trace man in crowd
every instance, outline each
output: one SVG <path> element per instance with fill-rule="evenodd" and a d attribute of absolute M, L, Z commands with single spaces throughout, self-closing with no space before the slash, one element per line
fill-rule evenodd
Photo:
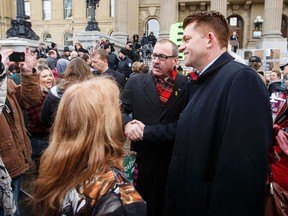
<path fill-rule="evenodd" d="M 109 68 L 115 71 L 117 70 L 119 62 L 119 60 L 116 54 L 112 52 L 111 47 L 111 45 L 109 44 L 105 44 L 104 47 L 105 51 L 106 50 L 108 54 L 108 64 Z"/>
<path fill-rule="evenodd" d="M 56 51 L 51 49 L 48 53 L 47 61 L 48 67 L 52 70 L 56 67 L 57 59 L 57 53 Z"/>
<path fill-rule="evenodd" d="M 131 62 L 140 61 L 140 57 L 138 53 L 133 49 L 133 43 L 130 41 L 128 41 L 125 46 L 125 48 L 127 51 L 127 56 L 133 61 Z"/>
<path fill-rule="evenodd" d="M 168 124 L 177 120 L 185 105 L 186 79 L 183 75 L 177 74 L 175 69 L 178 63 L 178 48 L 176 44 L 166 38 L 157 42 L 152 55 L 153 63 L 152 72 L 141 75 L 133 76 L 129 78 L 121 95 L 124 128 L 127 137 L 133 139 L 130 135 L 138 129 L 128 114 L 132 113 L 134 119 L 138 119 L 147 125 L 162 124 Z M 156 216 L 163 215 L 163 207 L 164 203 L 167 174 L 174 142 L 173 141 L 163 142 L 157 142 L 155 138 L 150 141 L 131 142 L 131 150 L 136 151 L 137 155 L 136 164 L 137 162 L 139 172 L 136 189 L 147 203 L 147 215 L 152 216 Z M 165 136 L 171 136 L 169 133 L 156 138 L 162 139 Z M 162 129 L 161 127 L 158 132 Z"/>
<path fill-rule="evenodd" d="M 263 215 L 264 205 L 264 192 L 268 163 L 268 147 L 271 143 L 272 137 L 272 118 L 268 92 L 263 82 L 253 69 L 234 61 L 227 51 L 229 36 L 229 29 L 226 19 L 222 14 L 213 11 L 196 13 L 185 18 L 183 24 L 184 31 L 182 44 L 179 49 L 184 53 L 186 66 L 194 67 L 200 72 L 197 80 L 191 80 L 189 92 L 189 101 L 177 123 L 176 136 L 167 185 L 167 194 L 165 215 L 219 215 L 223 216 L 234 215 Z"/>
<path fill-rule="evenodd" d="M 44 43 L 40 43 L 38 48 L 35 49 L 34 52 L 37 56 L 37 59 L 41 58 L 45 58 L 47 57 L 46 54 L 46 45 Z"/>
<path fill-rule="evenodd" d="M 264 193 L 268 164 L 268 147 L 271 143 L 272 137 L 272 115 L 267 88 L 261 79 L 252 68 L 233 60 L 227 51 L 229 36 L 229 28 L 225 17 L 216 11 L 201 12 L 190 15 L 184 19 L 183 25 L 184 31 L 181 45 L 179 49 L 185 55 L 185 65 L 197 69 L 199 75 L 190 80 L 187 87 L 188 95 L 188 102 L 177 123 L 170 125 L 176 126 L 175 143 L 169 170 L 167 185 L 167 194 L 164 215 L 170 216 L 179 215 L 215 215 L 228 216 L 232 215 L 239 216 L 245 215 L 254 216 L 264 215 Z M 139 128 L 135 128 L 130 138 L 138 140 L 146 140 L 152 136 L 156 140 L 160 135 L 162 139 L 165 131 L 173 135 L 175 131 L 168 124 L 162 131 L 154 129 L 162 125 L 142 125 L 135 121 Z"/>
<path fill-rule="evenodd" d="M 117 71 L 123 74 L 123 76 L 124 74 L 127 80 L 132 72 L 132 63 L 133 63 L 131 59 L 128 57 L 128 53 L 127 49 L 123 48 L 121 49 L 120 50 L 118 54 L 120 60 L 119 62 Z"/>
<path fill-rule="evenodd" d="M 26 109 L 39 103 L 42 97 L 40 86 L 38 80 L 36 71 L 33 67 L 35 63 L 36 57 L 31 50 L 27 50 L 25 56 L 25 62 L 19 62 L 21 77 L 21 85 L 17 85 L 10 79 L 7 80 L 7 96 L 4 107 L 0 116 L 0 148 L 1 150 L 0 155 L 12 179 L 13 197 L 17 207 L 16 211 L 14 215 L 20 215 L 18 204 L 19 195 L 21 187 L 21 183 L 23 178 L 23 174 L 32 166 L 31 153 L 31 144 L 26 132 L 22 111 L 22 109 Z M 9 55 L 14 51 L 11 49 L 6 49 L 1 51 L 2 63 L 5 63 Z"/>
<path fill-rule="evenodd" d="M 65 46 L 64 48 L 63 55 L 60 57 L 63 59 L 69 60 L 70 58 L 70 51 L 69 47 Z"/>
<path fill-rule="evenodd" d="M 92 58 L 91 63 L 92 67 L 94 68 L 95 72 L 92 73 L 95 75 L 103 75 L 112 77 L 117 83 L 120 90 L 121 90 L 124 88 L 126 81 L 126 79 L 124 75 L 123 74 L 113 70 L 112 69 L 108 67 L 108 54 L 106 50 L 100 49 L 96 49 L 92 55 L 91 58 Z"/>

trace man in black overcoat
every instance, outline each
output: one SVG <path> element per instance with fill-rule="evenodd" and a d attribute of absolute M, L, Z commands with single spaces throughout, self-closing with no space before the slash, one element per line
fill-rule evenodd
<path fill-rule="evenodd" d="M 130 77 L 127 82 L 124 89 L 121 94 L 124 130 L 127 137 L 133 139 L 130 135 L 138 129 L 137 124 L 134 124 L 132 118 L 142 121 L 145 125 L 166 124 L 176 122 L 185 105 L 186 97 L 186 77 L 177 73 L 175 69 L 178 63 L 178 48 L 176 44 L 166 38 L 157 42 L 154 48 L 152 56 L 152 70 L 148 73 Z M 168 169 L 174 144 L 174 140 L 166 142 L 140 141 L 131 141 L 131 150 L 136 151 L 137 155 L 136 164 L 137 162 L 139 172 L 137 182 L 136 189 L 147 203 L 147 215 L 152 216 L 158 216 L 163 214 L 163 208 L 165 197 L 165 191 Z M 133 114 L 131 119 L 129 114 Z"/>

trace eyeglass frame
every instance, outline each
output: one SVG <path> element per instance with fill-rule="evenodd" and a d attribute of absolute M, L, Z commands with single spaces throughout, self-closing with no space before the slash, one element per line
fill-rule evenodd
<path fill-rule="evenodd" d="M 151 56 L 152 59 L 156 59 L 158 56 L 159 61 L 163 61 L 163 62 L 170 58 L 174 58 L 178 56 L 167 56 L 163 54 L 159 54 L 159 55 L 155 53 L 152 53 Z"/>

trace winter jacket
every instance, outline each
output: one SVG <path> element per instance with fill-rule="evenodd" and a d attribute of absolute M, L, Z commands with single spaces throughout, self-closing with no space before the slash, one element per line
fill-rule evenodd
<path fill-rule="evenodd" d="M 60 100 L 62 96 L 63 92 L 62 92 L 58 90 L 58 86 L 55 86 L 51 88 L 48 94 L 45 99 L 41 109 L 40 116 L 40 121 L 41 125 L 46 126 L 44 127 L 50 128 L 52 125 L 54 121 L 58 107 Z"/>
<path fill-rule="evenodd" d="M 26 109 L 37 104 L 42 99 L 42 95 L 38 79 L 36 74 L 30 75 L 25 75 L 21 74 L 22 84 L 17 86 L 12 80 L 8 79 L 7 86 L 7 100 L 10 105 L 6 105 L 4 109 L 0 115 L 0 155 L 12 179 L 24 173 L 29 169 L 32 164 L 31 155 L 31 145 L 25 129 L 23 116 L 22 109 Z"/>
<path fill-rule="evenodd" d="M 226 51 L 202 74 L 195 80 L 191 80 L 189 87 L 189 102 L 181 114 L 177 124 L 175 143 L 169 170 L 167 185 L 166 215 L 219 216 L 231 216 L 258 216 L 263 215 L 264 205 L 264 190 L 268 168 L 268 147 L 271 143 L 272 137 L 272 115 L 268 92 L 263 82 L 254 70 L 234 60 Z"/>

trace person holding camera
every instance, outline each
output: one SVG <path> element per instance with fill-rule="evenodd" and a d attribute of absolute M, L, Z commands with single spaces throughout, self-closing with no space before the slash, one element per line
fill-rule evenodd
<path fill-rule="evenodd" d="M 13 196 L 16 206 L 16 211 L 14 215 L 20 215 L 18 204 L 18 201 L 23 175 L 32 165 L 31 154 L 31 146 L 30 141 L 27 135 L 22 112 L 22 109 L 26 109 L 38 103 L 42 96 L 36 73 L 36 69 L 33 68 L 36 61 L 36 56 L 31 49 L 26 49 L 25 60 L 19 62 L 21 77 L 21 85 L 17 85 L 11 80 L 7 78 L 7 92 L 6 90 L 7 97 L 1 114 L 0 115 L 0 148 L 1 150 L 0 155 L 12 179 Z M 6 49 L 0 52 L 2 59 L 1 70 L 6 70 L 5 63 L 9 56 L 13 53 L 13 49 Z M 0 216 L 4 213 L 0 211 Z"/>
<path fill-rule="evenodd" d="M 45 58 L 47 57 L 46 54 L 46 45 L 42 42 L 38 45 L 40 46 L 33 51 L 37 56 L 37 59 L 41 58 Z"/>

